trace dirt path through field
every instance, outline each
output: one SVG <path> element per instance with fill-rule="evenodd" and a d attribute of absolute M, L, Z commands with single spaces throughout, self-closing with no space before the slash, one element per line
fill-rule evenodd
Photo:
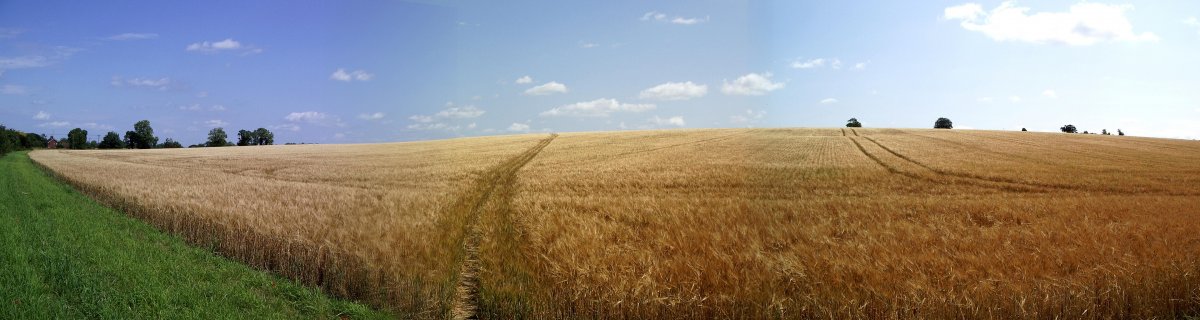
<path fill-rule="evenodd" d="M 470 199 L 471 206 L 467 222 L 467 233 L 464 237 L 462 245 L 464 257 L 459 274 L 459 280 L 456 289 L 454 302 L 451 309 L 451 316 L 455 319 L 477 319 L 479 296 L 479 271 L 480 267 L 479 250 L 482 234 L 478 224 L 479 218 L 483 213 L 486 204 L 494 194 L 498 194 L 497 190 L 513 188 L 518 170 L 530 161 L 556 138 L 558 134 L 552 134 L 547 138 L 543 139 L 535 146 L 483 173 L 473 186 L 474 190 L 467 193 L 474 199 Z M 511 192 L 499 192 L 503 195 L 511 195 Z"/>

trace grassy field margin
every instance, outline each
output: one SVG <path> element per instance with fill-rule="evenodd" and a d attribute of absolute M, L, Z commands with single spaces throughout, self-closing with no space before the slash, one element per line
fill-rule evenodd
<path fill-rule="evenodd" d="M 15 152 L 0 158 L 0 237 L 0 319 L 70 318 L 386 318 L 390 316 L 362 305 L 335 299 L 290 280 L 255 270 L 202 249 L 189 246 L 178 238 L 158 231 L 150 225 L 103 206 L 44 173 L 29 159 L 26 152 Z"/>

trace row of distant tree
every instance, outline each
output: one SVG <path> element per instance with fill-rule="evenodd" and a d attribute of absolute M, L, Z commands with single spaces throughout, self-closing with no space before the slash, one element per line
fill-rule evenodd
<path fill-rule="evenodd" d="M 1075 125 L 1068 124 L 1061 127 L 1060 130 L 1065 133 L 1072 133 L 1093 134 L 1097 133 L 1090 133 L 1087 131 L 1079 132 Z M 1103 130 L 1098 134 L 1105 135 L 1113 135 L 1105 129 L 1101 129 Z M 1117 130 L 1117 135 L 1123 136 L 1126 134 L 1120 129 Z"/>
<path fill-rule="evenodd" d="M 951 120 L 947 118 L 942 117 L 935 120 L 934 127 L 936 129 L 953 129 L 953 124 Z M 862 123 L 858 119 L 854 118 L 850 118 L 846 123 L 846 127 L 862 127 Z"/>
<path fill-rule="evenodd" d="M 953 129 L 953 124 L 951 120 L 942 116 L 936 120 L 934 124 L 934 129 Z M 1075 125 L 1068 124 L 1060 128 L 1061 131 L 1065 133 L 1080 133 Z M 862 127 L 862 123 L 856 118 L 851 118 L 846 122 L 846 127 Z M 1104 129 L 1098 134 L 1105 135 L 1112 135 L 1112 133 Z M 1126 134 L 1120 129 L 1118 129 L 1116 135 L 1123 136 Z M 1083 131 L 1082 134 L 1097 134 L 1095 133 L 1090 133 L 1087 131 Z M 1025 128 L 1022 128 L 1021 131 L 1029 131 Z"/>
<path fill-rule="evenodd" d="M 247 130 L 239 130 L 236 146 L 267 145 L 274 145 L 274 134 L 270 131 L 264 128 L 259 128 L 253 131 Z M 227 134 L 221 126 L 210 130 L 208 134 L 208 139 L 203 145 L 193 145 L 188 147 L 212 147 L 231 146 L 236 145 L 229 141 Z"/>
<path fill-rule="evenodd" d="M 28 133 L 13 129 L 0 125 L 0 157 L 12 151 L 27 150 L 34 148 L 41 148 L 46 146 L 47 139 L 44 135 L 33 133 Z"/>
<path fill-rule="evenodd" d="M 56 140 L 56 148 L 79 149 L 124 149 L 183 148 L 182 144 L 168 137 L 159 144 L 159 138 L 155 136 L 154 130 L 148 120 L 140 120 L 133 125 L 133 130 L 127 131 L 122 135 L 114 131 L 109 131 L 98 141 L 88 139 L 89 134 L 87 130 L 80 128 L 74 128 L 61 140 L 34 133 L 27 133 L 5 127 L 0 124 L 0 155 L 13 151 L 48 147 L 49 140 Z M 188 146 L 192 147 L 247 146 L 256 145 L 273 145 L 275 140 L 272 132 L 265 128 L 259 128 L 255 130 L 239 130 L 236 143 L 230 143 L 223 128 L 214 128 L 209 133 L 207 143 Z"/>

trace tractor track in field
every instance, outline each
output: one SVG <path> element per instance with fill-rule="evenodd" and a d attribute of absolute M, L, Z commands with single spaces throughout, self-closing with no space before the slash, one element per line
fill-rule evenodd
<path fill-rule="evenodd" d="M 483 173 L 475 182 L 472 192 L 466 193 L 472 197 L 459 202 L 468 205 L 460 208 L 471 210 L 467 213 L 467 221 L 464 227 L 466 231 L 463 237 L 462 244 L 463 259 L 458 274 L 458 282 L 455 289 L 455 294 L 450 316 L 454 319 L 478 319 L 480 279 L 479 270 L 481 265 L 479 249 L 482 238 L 482 233 L 478 224 L 479 219 L 485 209 L 485 204 L 489 202 L 494 194 L 512 194 L 501 189 L 514 188 L 517 172 L 535 157 L 559 135 L 551 134 L 536 145 L 516 156 L 505 161 Z"/>
<path fill-rule="evenodd" d="M 1173 196 L 1186 195 L 1195 195 L 1191 193 L 1166 192 L 1157 190 L 1134 191 L 1101 189 L 1089 188 L 1085 186 L 1030 182 L 1013 179 L 988 176 L 984 176 L 939 169 L 913 159 L 892 149 L 872 138 L 863 136 L 862 138 L 872 143 L 887 152 L 900 159 L 937 175 L 962 179 L 962 182 L 985 187 L 1012 191 L 1035 192 L 1043 192 L 1050 190 L 1069 192 L 1079 192 L 1132 195 L 1147 194 L 1169 195 Z M 910 177 L 927 180 L 935 180 L 915 173 L 903 172 L 896 168 L 887 164 L 876 156 L 870 154 L 859 143 L 855 141 L 861 151 L 873 160 L 888 169 L 889 171 Z"/>
<path fill-rule="evenodd" d="M 872 160 L 892 173 L 901 175 L 909 178 L 929 181 L 937 183 L 945 183 L 949 182 L 959 184 L 965 184 L 994 189 L 1006 191 L 1025 192 L 1046 192 L 1045 188 L 1041 186 L 1018 183 L 980 179 L 968 176 L 948 174 L 911 160 L 892 151 L 870 138 L 859 136 L 863 139 L 865 139 L 895 156 L 905 161 L 913 164 L 927 171 L 930 175 L 924 175 L 917 173 L 901 170 L 895 166 L 889 164 L 885 161 L 877 156 L 867 151 L 865 147 L 854 137 L 848 137 L 862 153 Z M 946 176 L 954 180 L 938 179 L 930 176 Z"/>

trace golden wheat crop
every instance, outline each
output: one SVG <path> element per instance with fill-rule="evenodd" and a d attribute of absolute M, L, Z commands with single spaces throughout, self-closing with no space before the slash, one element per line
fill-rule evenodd
<path fill-rule="evenodd" d="M 510 136 L 391 144 L 269 146 L 265 147 L 96 151 L 41 151 L 31 153 L 31 158 L 88 193 L 200 245 L 209 246 L 227 256 L 319 286 L 337 294 L 368 301 L 416 315 L 443 314 L 449 309 L 461 256 L 457 248 L 463 237 L 467 211 L 453 209 L 458 199 L 467 196 L 474 179 L 494 165 L 533 146 L 542 136 Z"/>
<path fill-rule="evenodd" d="M 1139 318 L 1196 315 L 1200 307 L 1200 142 L 1108 136 L 957 130 L 840 129 L 723 129 L 584 133 L 477 138 L 375 145 L 225 148 L 169 151 L 41 151 L 30 154 L 35 160 L 87 192 L 199 244 L 260 267 L 420 317 L 647 318 Z"/>

